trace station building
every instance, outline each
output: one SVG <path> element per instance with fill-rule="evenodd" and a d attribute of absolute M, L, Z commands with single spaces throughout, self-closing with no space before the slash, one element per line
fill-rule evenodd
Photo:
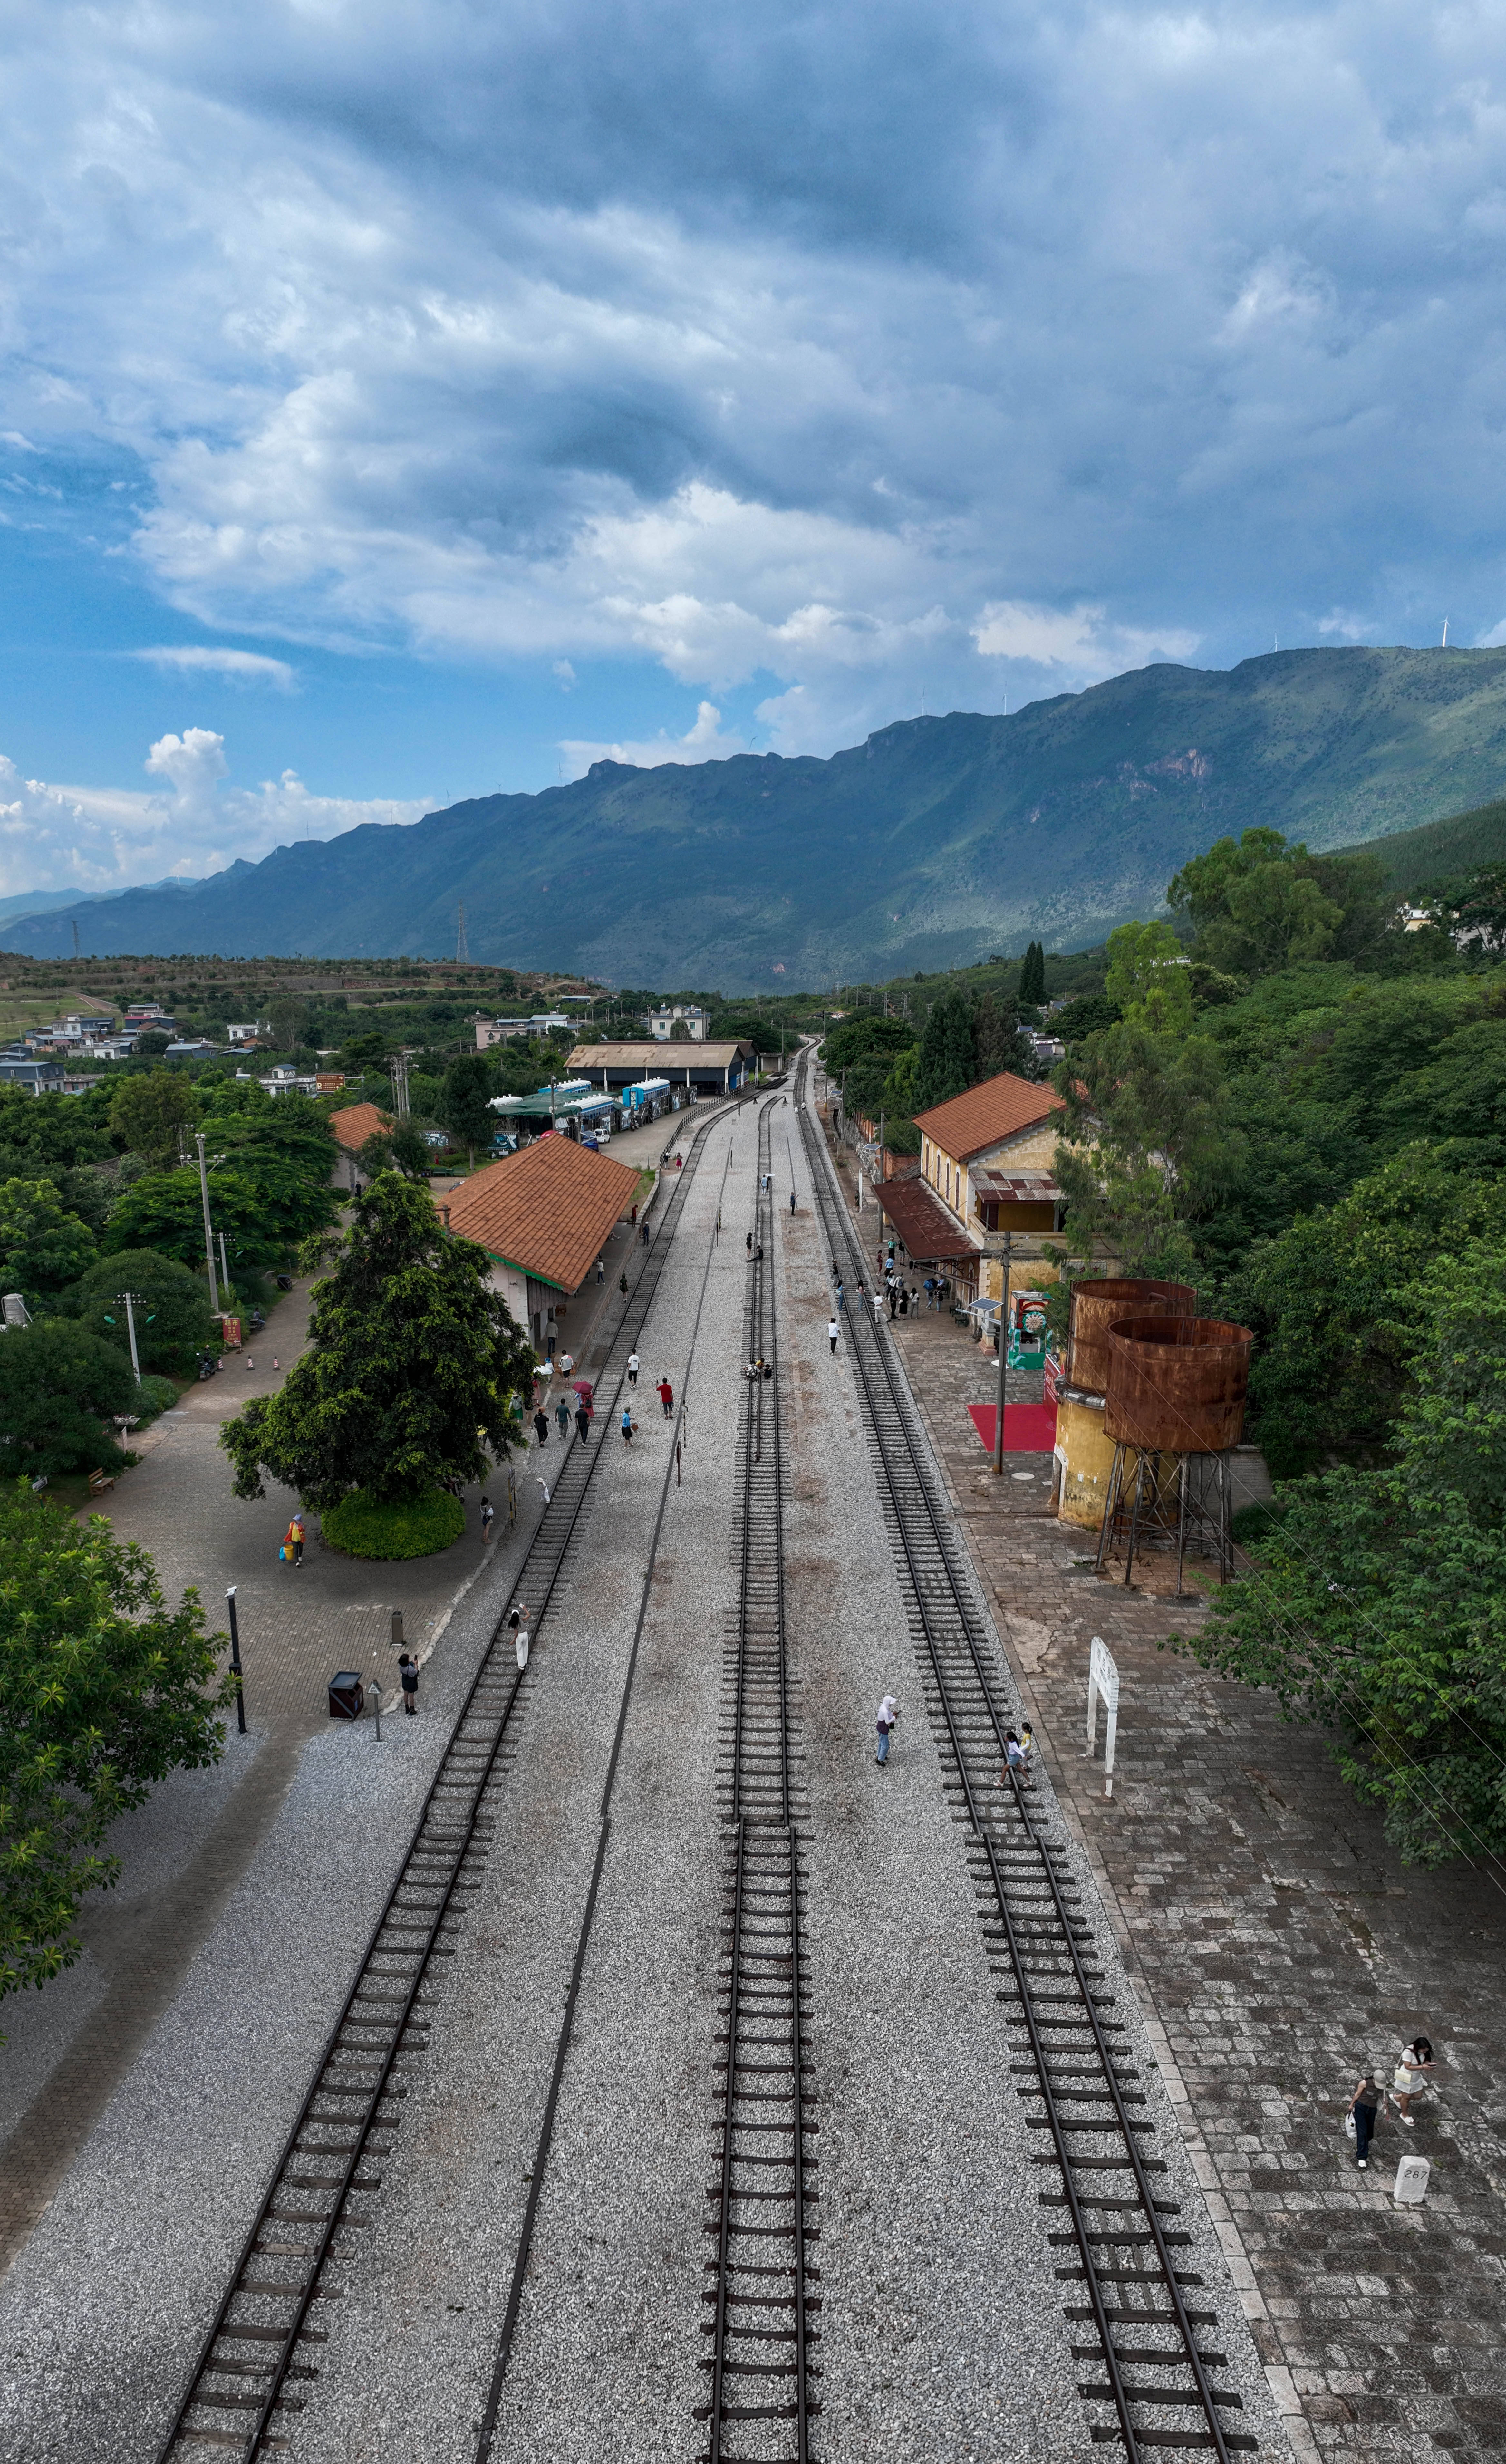
<path fill-rule="evenodd" d="M 559 1134 L 547 1132 L 530 1145 L 472 1174 L 444 1205 L 449 1229 L 484 1248 L 493 1263 L 492 1282 L 542 1357 L 566 1345 L 565 1322 L 571 1303 L 595 1273 L 596 1264 L 616 1225 L 636 1202 L 639 1172 Z"/>
<path fill-rule="evenodd" d="M 746 1041 L 667 1044 L 656 1041 L 576 1045 L 567 1065 L 573 1077 L 586 1078 L 608 1093 L 654 1078 L 667 1079 L 672 1090 L 683 1089 L 701 1098 L 736 1091 L 750 1074 L 755 1059 L 753 1045 Z"/>
<path fill-rule="evenodd" d="M 1036 1283 L 1043 1238 L 1060 1229 L 1065 1202 L 1052 1169 L 1064 1104 L 1052 1089 L 1006 1071 L 915 1117 L 922 1139 L 919 1177 L 881 1182 L 877 1201 L 913 1264 L 949 1272 L 960 1301 L 1000 1297 L 1007 1256 L 1012 1288 Z"/>

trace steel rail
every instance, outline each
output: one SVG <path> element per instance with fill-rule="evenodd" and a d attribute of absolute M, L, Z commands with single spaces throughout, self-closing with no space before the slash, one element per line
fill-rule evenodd
<path fill-rule="evenodd" d="M 1113 2337 L 1114 2315 L 1107 2309 L 1093 2244 L 1105 2238 L 1089 2224 L 1084 2210 L 1101 2204 L 1078 2189 L 1076 2162 L 1052 2077 L 1053 2051 L 1043 2040 L 1031 1972 L 994 1840 L 976 1795 L 940 1637 L 934 1574 L 921 1564 L 922 1544 L 940 1570 L 951 1621 L 965 1645 L 971 1675 L 1000 1753 L 1005 1733 L 993 1683 L 979 1654 L 977 1615 L 955 1560 L 946 1509 L 937 1497 L 911 1418 L 914 1403 L 900 1384 L 905 1373 L 876 1323 L 860 1334 L 851 1310 L 850 1350 L 940 1712 L 970 1827 L 984 1852 L 1038 2087 L 1025 2091 L 1042 2101 L 1108 2385 L 1082 2394 L 1111 2401 L 1128 2457 L 1168 2443 L 1168 2433 L 1139 2429 L 1130 2409 L 1170 2391 L 1138 2389 L 1125 2381 Z M 1037 1875 L 1050 1889 L 1055 1935 L 1069 1961 L 1079 2018 L 1043 2024 L 1090 2035 L 1102 2085 L 1088 2099 L 1112 2105 L 1113 2123 L 1097 2126 L 1121 2138 L 1125 2160 L 1110 2167 L 1130 2173 L 1158 2268 L 1135 2278 L 1169 2298 L 1170 2312 L 1143 2313 L 1143 2324 L 1175 2328 L 1183 2350 L 1153 2358 L 1190 2372 L 1207 2432 L 1175 2432 L 1178 2445 L 1201 2440 L 1226 2464 L 1233 2446 L 1249 2450 L 1255 2441 L 1230 2437 L 1217 2415 L 1221 2394 L 1210 2382 L 1126 2104 L 1077 1941 L 1080 1925 L 1066 1903 L 1051 1845 L 1038 1833 L 1014 1773 L 1008 1773 L 1014 1814 Z M 831 1255 L 863 1263 L 822 1136 L 802 1107 L 799 1123 Z M 916 1499 L 924 1521 L 916 1533 Z"/>
<path fill-rule="evenodd" d="M 535 1633 L 555 1595 L 603 1447 L 570 1446 L 570 1469 L 554 1489 L 443 1750 L 391 1889 L 359 1960 L 351 1987 L 330 2033 L 157 2456 L 164 2464 L 187 2442 L 235 2449 L 248 2460 L 271 2443 L 273 2412 L 295 2402 L 284 2393 L 300 2343 L 316 2340 L 307 2321 L 340 2230 L 356 2221 L 347 2211 L 352 2193 L 381 2185 L 360 2180 L 373 2135 L 397 2128 L 381 2109 L 406 2092 L 391 2085 L 395 2069 L 421 2048 L 405 2041 L 440 1940 L 477 1847 L 478 1830 L 527 1671 L 506 1664 L 512 1636 L 505 1622 L 513 1602 L 522 1597 L 536 1607 Z M 705 1140 L 725 1106 L 700 1123 L 646 1256 L 608 1335 L 607 1357 L 622 1353 L 612 1407 L 625 1380 L 625 1352 L 635 1347 L 655 1297 Z M 281 2247 L 265 2255 L 302 2260 L 302 2285 L 244 2281 L 271 2223 L 321 2227 L 307 2250 Z M 416 1960 L 404 1993 L 378 1997 L 388 2017 L 368 2019 L 358 2011 L 365 1987 L 398 1981 L 376 1962 L 400 1957 Z M 241 2299 L 293 2301 L 286 2326 L 230 2318 Z M 316 2189 L 334 2200 L 327 2215 L 276 2209 L 280 2194 Z M 271 2364 L 214 2358 L 219 2343 L 273 2343 L 278 2347 Z M 387 2035 L 386 2051 L 364 2058 L 340 2047 L 351 2028 Z M 469 1803 L 442 1810 L 462 1815 L 462 1829 L 429 1834 L 443 1798 L 460 1792 Z M 188 2420 L 195 2410 L 232 2411 L 244 2408 L 249 2417 L 236 2431 Z M 264 2379 L 259 2399 L 208 2389 L 210 2379 Z M 438 1887 L 439 1905 L 424 1923 L 404 1921 L 404 1896 L 416 1892 L 431 1903 Z M 328 2175 L 298 2175 L 297 2164 L 328 2154 L 344 2158 Z M 330 2086 L 330 2073 L 375 2070 L 376 2078 L 349 2089 Z M 342 2133 L 338 2149 L 301 2144 L 314 2127 Z M 321 2100 L 360 2109 L 329 2118 L 315 2112 Z M 490 1739 L 467 1736 L 469 1726 L 495 1719 Z M 481 1712 L 476 1705 L 505 1687 L 505 1701 Z M 578 1478 L 571 1478 L 576 1456 L 585 1458 Z"/>
<path fill-rule="evenodd" d="M 732 1681 L 731 1907 L 720 2177 L 710 2192 L 716 2203 L 711 2318 L 704 2323 L 711 2339 L 708 2464 L 741 2464 L 725 2442 L 731 2420 L 757 2421 L 766 2431 L 794 2409 L 794 2464 L 809 2464 L 811 2344 L 805 2138 L 811 2096 L 804 2058 L 799 1843 L 794 1814 L 784 1579 L 778 1348 L 774 1265 L 770 1105 L 761 1111 L 756 1158 L 758 1181 L 745 1331 L 746 1360 L 768 1362 L 774 1376 L 749 1378 L 742 1420 L 738 1603 Z M 756 2294 L 733 2289 L 737 2239 L 753 2231 L 762 2244 L 788 2235 L 790 2269 L 748 2263 L 753 2283 L 791 2279 L 789 2292 Z M 760 2380 L 793 2377 L 795 2405 L 731 2405 L 728 2376 L 752 2368 Z M 741 2364 L 729 2349 L 747 2337 L 794 2346 L 789 2361 Z M 750 2227 L 735 2211 L 752 2198 L 790 2209 L 790 2225 Z M 761 2140 L 788 2133 L 791 2154 L 739 2153 L 738 2139 L 756 2132 Z M 778 1753 L 776 1790 L 768 1784 L 771 1702 L 750 1696 L 751 1676 L 769 1688 Z M 754 2190 L 740 2183 L 747 2170 L 789 2172 L 789 2189 Z M 768 2313 L 793 2312 L 792 2328 L 746 2323 L 749 2308 L 761 2322 Z M 789 2084 L 772 2100 L 768 2087 L 740 2085 L 786 2072 Z M 781 2101 L 789 2119 L 767 2120 L 764 2106 Z"/>

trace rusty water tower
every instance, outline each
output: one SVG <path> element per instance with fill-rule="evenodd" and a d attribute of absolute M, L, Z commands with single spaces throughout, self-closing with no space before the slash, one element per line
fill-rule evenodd
<path fill-rule="evenodd" d="M 1147 1279 L 1083 1277 L 1072 1282 L 1066 1372 L 1057 1394 L 1057 1510 L 1059 1518 L 1097 1531 L 1102 1523 L 1115 1445 L 1104 1434 L 1104 1409 L 1109 1372 L 1109 1327 L 1121 1319 L 1159 1317 L 1194 1319 L 1197 1298 L 1191 1286 Z"/>
<path fill-rule="evenodd" d="M 1183 1565 L 1189 1540 L 1201 1541 L 1216 1558 L 1223 1579 L 1233 1573 L 1231 1454 L 1242 1437 L 1253 1337 L 1250 1330 L 1228 1321 L 1140 1314 L 1116 1319 L 1107 1330 L 1108 1376 L 1102 1426 L 1113 1452 L 1097 1563 L 1123 1546 L 1126 1585 L 1136 1554 L 1148 1548 L 1176 1549 L 1178 1595 L 1182 1593 Z"/>

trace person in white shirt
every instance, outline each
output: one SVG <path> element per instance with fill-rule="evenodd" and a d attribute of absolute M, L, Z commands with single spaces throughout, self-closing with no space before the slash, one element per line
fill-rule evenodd
<path fill-rule="evenodd" d="M 634 1352 L 629 1354 L 627 1365 L 627 1375 L 630 1385 L 637 1385 L 640 1364 L 640 1356 Z"/>
<path fill-rule="evenodd" d="M 899 1716 L 899 1706 L 895 1697 L 886 1693 L 879 1707 L 877 1722 L 877 1741 L 876 1762 L 881 1766 L 885 1766 L 888 1760 L 891 1731 Z"/>
<path fill-rule="evenodd" d="M 829 1321 L 827 1331 L 831 1354 L 835 1355 L 840 1331 L 837 1318 L 833 1316 Z"/>
<path fill-rule="evenodd" d="M 884 1310 L 884 1297 L 882 1293 L 876 1290 L 872 1295 L 872 1308 L 875 1326 L 879 1325 L 882 1321 Z"/>

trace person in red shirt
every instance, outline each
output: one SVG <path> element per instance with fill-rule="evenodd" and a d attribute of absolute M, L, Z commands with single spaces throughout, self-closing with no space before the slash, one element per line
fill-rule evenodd
<path fill-rule="evenodd" d="M 663 1408 L 664 1418 L 672 1419 L 674 1398 L 672 1387 L 666 1376 L 662 1376 L 657 1388 Z"/>

